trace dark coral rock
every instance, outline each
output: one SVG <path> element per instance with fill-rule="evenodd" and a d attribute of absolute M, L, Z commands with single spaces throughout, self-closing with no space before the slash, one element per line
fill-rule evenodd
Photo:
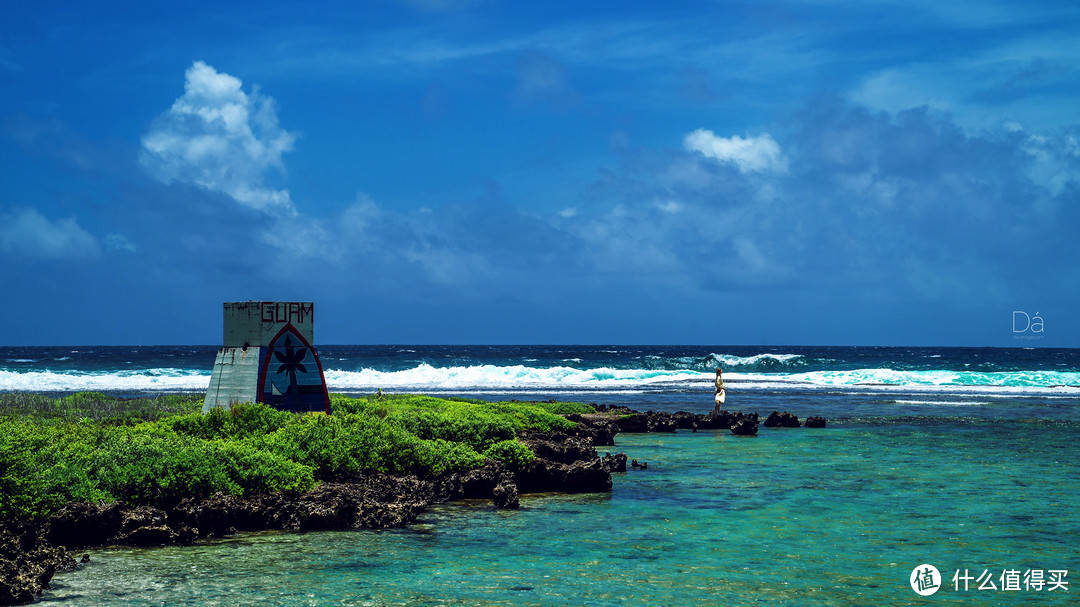
<path fill-rule="evenodd" d="M 537 459 L 515 473 L 515 478 L 519 491 L 527 493 L 548 492 L 555 491 L 569 493 L 603 492 L 610 491 L 612 486 L 611 473 L 606 470 L 598 456 L 590 460 L 566 464 Z"/>
<path fill-rule="evenodd" d="M 742 417 L 732 425 L 730 430 L 732 434 L 739 436 L 756 436 L 758 429 L 758 423 L 749 417 Z"/>
<path fill-rule="evenodd" d="M 648 416 L 641 413 L 636 413 L 628 415 L 622 416 L 616 419 L 615 422 L 620 431 L 628 433 L 644 433 L 649 431 Z"/>
<path fill-rule="evenodd" d="M 502 478 L 493 490 L 492 496 L 495 507 L 499 509 L 519 509 L 519 496 L 517 486 L 509 475 Z"/>
<path fill-rule="evenodd" d="M 602 458 L 602 462 L 605 468 L 610 472 L 626 472 L 626 469 L 628 457 L 625 453 L 618 453 L 614 455 L 608 453 Z"/>
<path fill-rule="evenodd" d="M 680 411 L 675 413 L 671 416 L 676 425 L 680 429 L 698 429 L 698 415 L 696 414 L 684 411 Z"/>
<path fill-rule="evenodd" d="M 26 604 L 32 601 L 46 588 L 55 573 L 73 570 L 77 566 L 71 553 L 63 547 L 51 544 L 46 538 L 46 524 L 35 520 L 19 521 L 0 521 L 0 605 Z"/>
<path fill-rule="evenodd" d="M 826 419 L 822 417 L 816 416 L 811 416 L 806 419 L 805 424 L 806 428 L 826 428 Z"/>
<path fill-rule="evenodd" d="M 614 436 L 620 431 L 618 425 L 614 422 L 608 419 L 598 419 L 594 417 L 588 417 L 577 414 L 569 414 L 564 417 L 570 421 L 577 423 L 578 427 L 576 431 L 577 435 L 588 438 L 593 446 L 614 446 Z"/>
<path fill-rule="evenodd" d="M 801 426 L 798 417 L 788 412 L 781 413 L 777 411 L 773 411 L 764 422 L 764 427 L 774 427 L 795 428 Z"/>
<path fill-rule="evenodd" d="M 675 432 L 678 427 L 671 414 L 659 412 L 650 412 L 647 413 L 647 427 L 649 432 Z"/>

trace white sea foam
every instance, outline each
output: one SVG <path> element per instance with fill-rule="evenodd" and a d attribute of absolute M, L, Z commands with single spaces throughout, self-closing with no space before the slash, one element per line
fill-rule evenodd
<path fill-rule="evenodd" d="M 210 374 L 178 369 L 148 369 L 137 371 L 126 371 L 97 373 L 37 371 L 17 372 L 0 370 L 0 391 L 62 392 L 69 391 L 189 391 L 206 390 L 209 384 Z"/>
<path fill-rule="evenodd" d="M 399 391 L 458 391 L 463 392 L 545 390 L 593 390 L 648 391 L 662 389 L 711 390 L 712 372 L 687 369 L 618 369 L 606 367 L 583 369 L 560 366 L 541 368 L 519 365 L 483 365 L 436 367 L 425 363 L 412 368 L 395 371 L 325 369 L 325 376 L 330 390 L 365 392 L 379 389 Z M 724 378 L 729 390 L 810 391 L 834 391 L 863 393 L 979 395 L 984 398 L 995 395 L 1041 395 L 1057 397 L 1080 397 L 1080 372 L 1039 371 L 986 373 L 963 371 L 900 371 L 889 369 L 858 369 L 796 373 L 726 372 Z M 0 391 L 24 391 L 53 392 L 86 390 L 103 391 L 204 391 L 209 384 L 210 370 L 159 369 L 88 372 L 24 371 L 0 370 Z"/>
<path fill-rule="evenodd" d="M 537 368 L 519 365 L 509 366 L 482 365 L 472 366 L 434 367 L 425 363 L 411 369 L 387 372 L 368 369 L 357 371 L 325 370 L 328 387 L 353 390 L 376 389 L 517 389 L 540 388 L 574 389 L 625 388 L 640 386 L 653 386 L 667 382 L 682 382 L 699 380 L 706 375 L 701 372 L 686 370 L 659 370 L 598 368 L 583 370 L 566 367 Z"/>
<path fill-rule="evenodd" d="M 780 367 L 789 366 L 792 361 L 802 361 L 806 358 L 800 354 L 783 354 L 765 353 L 749 356 L 738 356 L 727 354 L 710 353 L 709 355 L 701 357 L 683 356 L 685 357 L 670 358 L 654 355 L 647 355 L 644 359 L 697 368 L 721 366 L 726 370 L 730 368 L 761 366 Z"/>
<path fill-rule="evenodd" d="M 1058 386 L 1080 386 L 1080 372 L 1039 371 L 989 372 L 955 371 L 943 370 L 909 371 L 877 368 L 879 369 L 864 369 L 808 372 L 782 375 L 786 380 L 833 386 L 880 385 L 909 386 L 974 386 L 1047 388 Z"/>
<path fill-rule="evenodd" d="M 945 406 L 977 406 L 991 404 L 987 401 L 973 401 L 922 400 L 898 399 L 893 401 L 896 404 L 928 405 Z"/>
<path fill-rule="evenodd" d="M 783 363 L 804 358 L 802 354 L 782 354 L 764 353 L 751 356 L 742 357 L 723 354 L 711 354 L 710 357 L 716 359 L 721 365 L 736 366 L 747 366 L 758 365 L 765 361 L 774 361 L 779 363 Z"/>

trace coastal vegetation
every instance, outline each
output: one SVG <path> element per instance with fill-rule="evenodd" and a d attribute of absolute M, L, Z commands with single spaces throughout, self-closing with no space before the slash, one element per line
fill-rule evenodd
<path fill-rule="evenodd" d="M 151 398 L 124 399 L 97 393 L 81 393 L 60 398 L 29 394 L 0 394 L 0 519 L 48 515 L 67 502 L 122 502 L 168 509 L 186 498 L 205 498 L 217 493 L 236 495 L 279 492 L 302 493 L 324 482 L 345 482 L 369 472 L 434 476 L 480 468 L 486 459 L 499 460 L 512 469 L 526 465 L 534 458 L 531 449 L 517 440 L 519 432 L 574 428 L 561 414 L 592 412 L 592 407 L 578 403 L 500 402 L 410 395 L 332 396 L 333 415 L 286 413 L 261 404 L 246 404 L 201 414 L 202 395 L 164 395 Z"/>

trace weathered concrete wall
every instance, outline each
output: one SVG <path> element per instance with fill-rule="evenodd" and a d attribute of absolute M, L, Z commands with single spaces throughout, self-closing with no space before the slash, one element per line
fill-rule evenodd
<path fill-rule="evenodd" d="M 313 345 L 313 326 L 314 306 L 312 302 L 225 302 L 223 316 L 223 346 L 218 353 L 203 409 L 204 413 L 215 407 L 231 408 L 233 404 L 245 402 L 263 402 L 280 409 L 294 411 L 331 411 L 321 363 Z"/>
<path fill-rule="evenodd" d="M 227 347 L 268 346 L 270 342 L 287 324 L 291 324 L 308 343 L 314 343 L 313 317 L 314 307 L 313 302 L 250 302 L 228 302 L 224 304 L 223 345 Z"/>
<path fill-rule="evenodd" d="M 204 414 L 215 407 L 231 408 L 233 404 L 257 402 L 261 347 L 237 348 L 224 347 L 219 349 L 203 409 Z"/>

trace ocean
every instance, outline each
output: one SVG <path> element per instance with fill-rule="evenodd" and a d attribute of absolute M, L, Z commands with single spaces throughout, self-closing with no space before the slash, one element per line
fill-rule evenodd
<path fill-rule="evenodd" d="M 1076 604 L 1080 507 L 1080 349 L 649 346 L 327 346 L 318 349 L 332 393 L 413 392 L 493 399 L 566 400 L 628 406 L 639 410 L 707 412 L 712 407 L 713 368 L 723 367 L 728 409 L 826 416 L 827 429 L 761 429 L 755 438 L 734 437 L 724 430 L 617 436 L 613 449 L 650 464 L 647 470 L 617 473 L 608 495 L 523 495 L 519 511 L 496 511 L 489 502 L 462 502 L 433 507 L 405 530 L 249 534 L 188 547 L 94 549 L 90 566 L 56 577 L 43 602 L 70 605 L 805 605 L 925 604 L 932 601 L 981 605 Z M 216 347 L 0 347 L 0 391 L 25 390 L 49 393 L 94 390 L 123 395 L 206 390 Z"/>

